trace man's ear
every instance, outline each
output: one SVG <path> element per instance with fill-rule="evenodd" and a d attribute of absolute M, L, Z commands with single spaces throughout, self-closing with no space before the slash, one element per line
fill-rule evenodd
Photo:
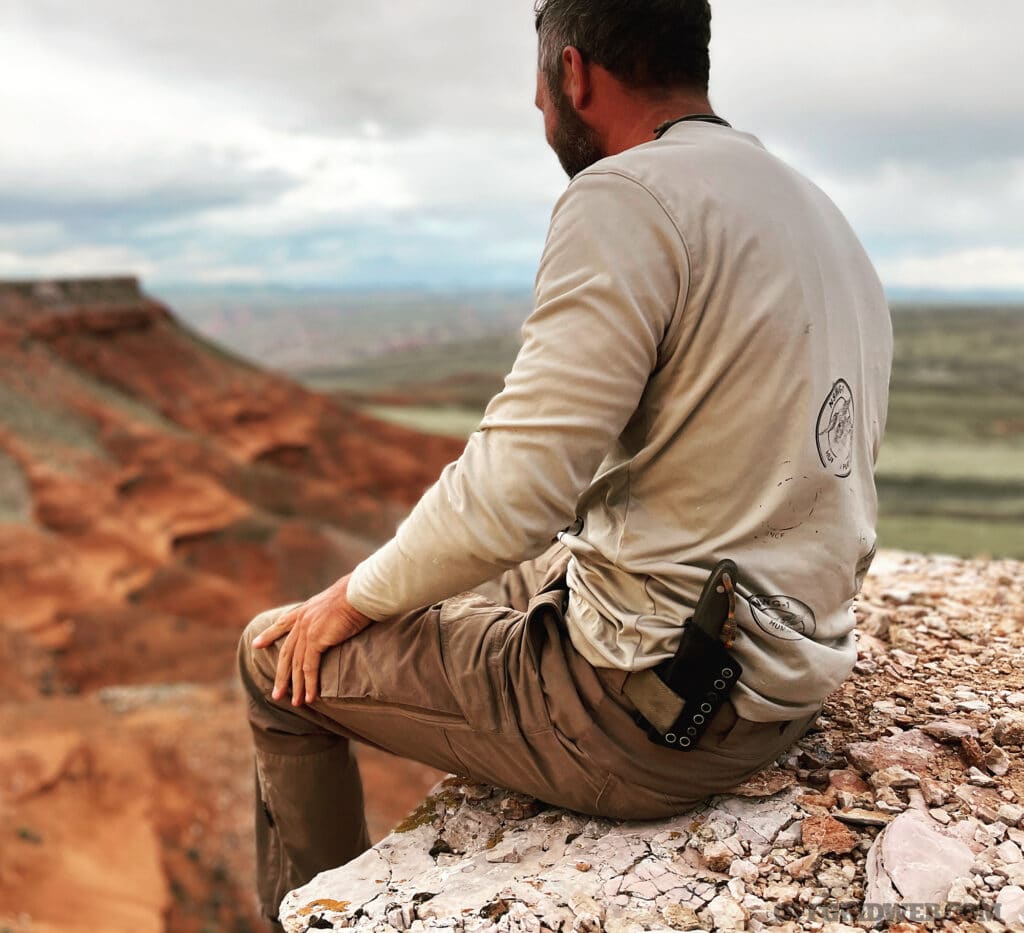
<path fill-rule="evenodd" d="M 591 79 L 589 66 L 578 49 L 569 45 L 562 52 L 563 76 L 563 89 L 576 110 L 580 111 L 589 105 L 592 91 Z"/>

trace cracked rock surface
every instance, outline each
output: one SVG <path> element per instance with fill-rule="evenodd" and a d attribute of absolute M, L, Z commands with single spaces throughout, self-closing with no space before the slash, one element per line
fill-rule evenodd
<path fill-rule="evenodd" d="M 850 679 L 829 698 L 817 727 L 773 764 L 738 787 L 672 819 L 653 822 L 612 822 L 551 808 L 507 791 L 449 777 L 397 830 L 359 859 L 319 876 L 284 899 L 279 916 L 289 933 L 321 929 L 495 931 L 634 932 L 664 930 L 843 932 L 857 929 L 990 931 L 1024 929 L 1024 670 L 1024 564 L 986 562 L 882 552 L 858 602 L 858 662 Z"/>

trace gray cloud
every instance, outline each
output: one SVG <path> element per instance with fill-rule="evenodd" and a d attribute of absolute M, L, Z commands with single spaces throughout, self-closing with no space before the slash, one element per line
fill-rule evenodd
<path fill-rule="evenodd" d="M 185 84 L 215 84 L 234 93 L 247 107 L 255 107 L 288 131 L 359 134 L 367 124 L 375 124 L 389 134 L 404 135 L 433 127 L 465 128 L 486 126 L 500 133 L 537 123 L 532 108 L 535 66 L 531 4 L 458 0 L 437 4 L 414 0 L 378 4 L 348 0 L 231 0 L 168 3 L 163 0 L 89 0 L 88 4 L 59 0 L 8 0 L 9 17 L 77 54 L 114 55 L 128 67 L 142 69 Z"/>
<path fill-rule="evenodd" d="M 268 171 L 260 172 L 231 171 L 201 161 L 178 169 L 187 169 L 165 179 L 154 179 L 142 186 L 94 187 L 85 184 L 30 188 L 5 184 L 0 176 L 0 224 L 14 224 L 30 222 L 60 224 L 67 232 L 87 238 L 110 226 L 133 229 L 137 226 L 177 219 L 213 209 L 258 204 L 277 196 L 295 186 L 298 180 L 281 172 Z M 139 174 L 145 174 L 145 167 L 139 166 Z"/>
<path fill-rule="evenodd" d="M 535 65 L 532 0 L 395 0 L 383 5 L 340 0 L 89 0 L 6 0 L 0 12 L 0 80 L 19 92 L 0 101 L 0 120 L 10 132 L 0 152 L 0 273 L 113 261 L 132 263 L 163 279 L 271 276 L 284 280 L 344 281 L 371 276 L 480 281 L 518 276 L 528 285 L 543 240 L 549 208 L 566 181 L 546 146 L 533 100 Z M 964 268 L 963 287 L 1024 280 L 1015 266 L 1024 248 L 1024 80 L 1015 38 L 1024 30 L 1024 5 L 1015 0 L 966 5 L 958 0 L 773 0 L 715 0 L 712 98 L 719 112 L 811 175 L 847 212 L 885 274 L 903 286 L 933 276 L 956 288 L 946 269 Z"/>

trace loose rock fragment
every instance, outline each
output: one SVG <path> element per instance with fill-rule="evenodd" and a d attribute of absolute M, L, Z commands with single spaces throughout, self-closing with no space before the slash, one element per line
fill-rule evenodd
<path fill-rule="evenodd" d="M 921 777 L 920 782 L 920 789 L 927 804 L 932 807 L 939 807 L 946 803 L 949 798 L 949 791 L 944 785 L 937 781 L 928 777 Z"/>
<path fill-rule="evenodd" d="M 1024 744 L 1024 711 L 1013 710 L 1009 712 L 994 725 L 993 738 L 999 744 L 1005 746 L 1016 746 Z"/>
<path fill-rule="evenodd" d="M 696 913 L 691 907 L 679 904 L 669 904 L 663 911 L 664 916 L 671 929 L 683 931 L 698 930 L 702 924 Z"/>
<path fill-rule="evenodd" d="M 500 803 L 501 814 L 507 819 L 515 821 L 525 820 L 539 813 L 545 807 L 542 803 L 534 798 L 524 795 L 510 793 L 503 797 Z"/>
<path fill-rule="evenodd" d="M 1013 804 L 1005 803 L 1000 805 L 997 811 L 997 818 L 1009 826 L 1015 826 L 1021 823 L 1024 818 L 1024 807 Z"/>
<path fill-rule="evenodd" d="M 715 931 L 741 931 L 745 929 L 747 920 L 749 915 L 746 909 L 732 897 L 724 893 L 714 898 L 707 906 L 707 912 L 713 921 Z"/>
<path fill-rule="evenodd" d="M 1003 776 L 1008 773 L 1010 765 L 1010 759 L 1006 752 L 998 746 L 994 746 L 985 756 L 983 760 L 983 765 L 993 774 L 997 776 Z"/>
<path fill-rule="evenodd" d="M 856 795 L 865 795 L 870 793 L 870 789 L 867 783 L 853 770 L 846 768 L 842 769 L 834 769 L 829 772 L 829 786 L 837 792 L 844 791 Z"/>
<path fill-rule="evenodd" d="M 701 851 L 707 867 L 713 871 L 725 873 L 729 870 L 731 864 L 736 857 L 735 853 L 723 842 L 716 840 L 703 847 Z"/>
<path fill-rule="evenodd" d="M 981 787 L 995 787 L 996 783 L 993 779 L 976 767 L 972 766 L 968 771 L 968 780 L 970 784 Z"/>
<path fill-rule="evenodd" d="M 898 766 L 917 773 L 924 773 L 941 746 L 920 730 L 912 729 L 894 736 L 890 736 L 871 742 L 860 742 L 849 745 L 847 750 L 848 760 L 865 773 L 870 774 L 888 767 Z"/>
<path fill-rule="evenodd" d="M 871 810 L 863 808 L 850 808 L 832 812 L 832 816 L 837 820 L 854 825 L 885 826 L 893 819 L 893 815 L 877 810 Z"/>
<path fill-rule="evenodd" d="M 821 858 L 822 852 L 816 850 L 806 855 L 792 861 L 787 864 L 786 869 L 790 876 L 796 880 L 802 880 L 811 877 L 814 873 Z"/>
<path fill-rule="evenodd" d="M 961 751 L 968 764 L 977 768 L 984 766 L 985 762 L 985 754 L 976 738 L 969 736 L 965 736 L 961 738 Z"/>
<path fill-rule="evenodd" d="M 866 899 L 875 903 L 910 902 L 943 903 L 955 879 L 970 872 L 975 854 L 961 841 L 938 831 L 933 821 L 917 811 L 905 811 L 881 832 L 872 845 L 868 855 Z"/>
<path fill-rule="evenodd" d="M 869 781 L 874 788 L 879 789 L 883 787 L 899 788 L 916 787 L 920 781 L 918 775 L 900 766 L 891 766 L 875 772 L 870 776 Z"/>
<path fill-rule="evenodd" d="M 1000 922 L 1009 926 L 1024 923 L 1024 888 L 1016 885 L 1012 885 L 1002 888 L 996 898 L 996 905 L 998 909 L 998 918 Z"/>
<path fill-rule="evenodd" d="M 938 741 L 950 744 L 955 744 L 965 737 L 978 737 L 978 731 L 975 727 L 967 723 L 948 720 L 936 720 L 921 726 L 921 731 Z"/>
<path fill-rule="evenodd" d="M 852 851 L 857 845 L 858 837 L 839 821 L 830 816 L 816 817 L 804 819 L 802 829 L 802 840 L 804 845 L 817 850 L 822 853 L 834 853 L 838 854 Z"/>
<path fill-rule="evenodd" d="M 792 786 L 796 783 L 796 777 L 792 771 L 786 771 L 778 767 L 773 766 L 761 770 L 730 791 L 733 795 L 748 797 L 761 797 L 772 796 L 780 791 Z"/>

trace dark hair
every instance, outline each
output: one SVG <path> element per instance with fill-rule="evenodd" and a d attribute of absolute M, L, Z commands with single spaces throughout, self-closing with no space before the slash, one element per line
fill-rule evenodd
<path fill-rule="evenodd" d="M 685 88 L 707 92 L 710 64 L 709 53 L 711 13 L 709 0 L 537 0 L 535 10 L 540 49 L 539 63 L 553 92 L 557 93 L 562 78 L 561 54 L 568 45 L 577 48 L 586 60 L 600 65 L 629 87 L 654 92 Z"/>

